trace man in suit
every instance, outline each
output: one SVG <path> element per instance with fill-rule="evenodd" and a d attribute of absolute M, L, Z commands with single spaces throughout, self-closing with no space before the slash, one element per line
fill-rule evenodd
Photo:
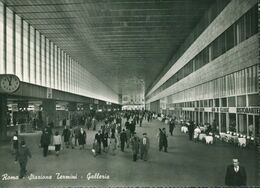
<path fill-rule="evenodd" d="M 149 146 L 149 140 L 146 133 L 143 133 L 143 137 L 140 143 L 141 148 L 140 146 L 141 154 L 141 159 L 144 159 L 142 160 L 147 161 L 147 158 Z"/>
<path fill-rule="evenodd" d="M 27 169 L 26 171 L 27 160 L 28 162 L 28 157 L 32 158 L 31 157 L 31 153 L 29 149 L 26 145 L 24 140 L 21 141 L 21 146 L 17 152 L 16 155 L 16 161 L 19 161 L 20 167 L 20 174 L 19 178 L 21 179 L 22 178 L 26 175 Z"/>
<path fill-rule="evenodd" d="M 225 181 L 225 185 L 230 186 L 246 186 L 247 181 L 246 172 L 244 167 L 239 165 L 239 163 L 238 159 L 233 159 L 233 164 L 228 166 L 226 172 Z"/>

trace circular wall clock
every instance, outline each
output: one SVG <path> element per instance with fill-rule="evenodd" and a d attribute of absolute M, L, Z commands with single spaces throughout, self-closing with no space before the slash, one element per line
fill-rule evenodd
<path fill-rule="evenodd" d="M 12 93 L 16 91 L 19 87 L 20 86 L 20 82 L 19 78 L 15 75 L 7 74 L 3 75 L 0 75 L 0 85 L 1 89 L 3 92 Z"/>

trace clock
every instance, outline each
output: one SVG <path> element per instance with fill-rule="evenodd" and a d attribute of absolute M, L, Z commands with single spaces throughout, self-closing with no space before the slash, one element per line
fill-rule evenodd
<path fill-rule="evenodd" d="M 9 74 L 2 74 L 4 75 L 0 75 L 0 89 L 1 87 L 0 91 L 2 91 L 8 93 L 12 93 L 16 91 L 19 87 L 20 86 L 20 82 L 19 78 L 15 75 Z"/>

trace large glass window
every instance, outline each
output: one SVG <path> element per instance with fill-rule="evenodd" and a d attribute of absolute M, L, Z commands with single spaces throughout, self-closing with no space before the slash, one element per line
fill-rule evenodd
<path fill-rule="evenodd" d="M 229 114 L 229 131 L 236 132 L 236 114 Z"/>
<path fill-rule="evenodd" d="M 53 59 L 54 61 L 54 56 L 53 51 L 54 53 L 54 47 L 53 42 L 50 42 L 49 51 L 49 57 L 50 61 L 49 64 L 50 68 L 49 66 L 50 76 L 50 87 L 53 88 L 54 88 L 54 63 Z"/>
<path fill-rule="evenodd" d="M 248 115 L 248 136 L 253 136 L 254 138 L 255 134 L 255 130 L 254 117 L 253 115 Z"/>
<path fill-rule="evenodd" d="M 1 1 L 0 3 L 0 74 L 4 74 L 5 73 L 4 66 L 4 7 Z"/>
<path fill-rule="evenodd" d="M 244 114 L 238 114 L 238 132 L 243 134 L 247 134 L 247 126 L 246 115 Z"/>
<path fill-rule="evenodd" d="M 16 74 L 21 80 L 22 78 L 22 61 L 21 57 L 22 58 L 21 54 L 22 50 L 21 48 L 22 43 L 21 38 L 22 37 L 21 34 L 21 19 L 20 17 L 16 15 L 15 18 L 16 27 L 15 30 L 15 39 L 16 37 L 15 46 L 15 50 L 16 50 L 15 54 L 16 70 Z"/>
<path fill-rule="evenodd" d="M 244 95 L 242 96 L 238 96 L 237 99 L 237 107 L 245 107 L 246 105 L 246 96 Z"/>
<path fill-rule="evenodd" d="M 35 30 L 31 25 L 30 28 L 30 62 L 29 60 L 30 66 L 29 65 L 30 69 L 30 74 L 29 72 L 30 78 L 30 83 L 35 83 Z"/>
<path fill-rule="evenodd" d="M 236 105 L 235 101 L 235 97 L 229 97 L 228 100 L 228 107 L 235 107 Z"/>
<path fill-rule="evenodd" d="M 13 74 L 14 72 L 14 53 L 13 55 L 14 49 L 14 42 L 13 38 L 14 34 L 13 32 L 14 28 L 13 22 L 14 22 L 13 18 L 14 20 L 13 12 L 7 8 L 6 9 L 6 56 L 7 74 Z"/>
<path fill-rule="evenodd" d="M 42 69 L 41 67 L 42 72 L 41 77 L 42 75 L 41 81 L 42 79 L 42 85 L 45 86 L 46 86 L 46 52 L 45 54 L 46 50 L 45 42 L 45 38 L 42 34 L 41 36 L 41 65 Z"/>
<path fill-rule="evenodd" d="M 23 81 L 28 82 L 29 82 L 29 63 L 28 58 L 29 60 L 28 46 L 29 38 L 28 40 L 29 35 L 28 34 L 29 27 L 27 22 L 23 21 Z"/>
<path fill-rule="evenodd" d="M 45 68 L 46 72 L 46 86 L 49 87 L 50 87 L 50 54 L 49 56 L 50 52 L 50 48 L 49 45 L 50 47 L 49 43 L 50 44 L 48 39 L 46 37 L 46 44 L 45 42 L 46 46 L 46 52 L 45 50 L 46 56 L 46 70 Z"/>
<path fill-rule="evenodd" d="M 221 113 L 221 132 L 226 132 L 227 131 L 226 127 L 226 123 L 227 119 L 226 120 L 227 114 L 225 113 Z"/>
<path fill-rule="evenodd" d="M 35 42 L 36 44 L 36 55 L 35 53 L 36 59 L 36 84 L 40 85 L 41 83 L 41 73 L 42 75 L 40 60 L 40 50 L 41 52 L 40 45 L 41 40 L 40 38 L 40 34 L 37 30 L 36 32 L 36 38 L 35 36 L 36 40 Z"/>
<path fill-rule="evenodd" d="M 236 44 L 235 45 L 236 39 L 236 35 L 234 34 L 236 34 L 234 25 L 231 26 L 227 29 L 225 33 L 226 35 L 226 49 L 228 50 L 234 47 Z"/>
<path fill-rule="evenodd" d="M 248 95 L 248 106 L 256 106 L 254 107 L 259 106 L 260 106 L 259 94 L 252 94 Z"/>

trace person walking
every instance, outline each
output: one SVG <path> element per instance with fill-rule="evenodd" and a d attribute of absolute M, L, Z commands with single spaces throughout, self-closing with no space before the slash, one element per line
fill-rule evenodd
<path fill-rule="evenodd" d="M 191 141 L 193 136 L 194 130 L 194 123 L 195 122 L 191 121 L 189 126 L 188 126 L 189 140 Z"/>
<path fill-rule="evenodd" d="M 201 131 L 198 125 L 194 130 L 194 142 L 197 142 L 199 138 L 199 133 L 200 135 Z"/>
<path fill-rule="evenodd" d="M 132 137 L 130 142 L 132 147 L 133 157 L 133 161 L 137 161 L 137 156 L 139 152 L 139 138 L 134 131 L 133 136 L 134 137 Z"/>
<path fill-rule="evenodd" d="M 40 139 L 41 145 L 41 146 L 43 149 L 43 156 L 46 157 L 48 152 L 48 147 L 50 143 L 50 139 L 49 137 L 48 130 L 45 128 L 41 136 L 41 141 Z"/>
<path fill-rule="evenodd" d="M 116 150 L 117 146 L 116 148 L 117 142 L 115 134 L 115 131 L 113 131 L 111 132 L 110 141 L 110 147 L 112 151 L 112 155 L 115 155 Z"/>
<path fill-rule="evenodd" d="M 66 148 L 68 148 L 70 143 L 69 144 L 70 139 L 70 135 L 71 133 L 69 129 L 68 130 L 68 126 L 65 126 L 65 130 L 64 128 L 62 135 L 64 138 L 64 142 L 66 146 Z"/>
<path fill-rule="evenodd" d="M 163 146 L 163 133 L 161 129 L 162 128 L 159 128 L 159 132 L 157 134 L 158 141 L 159 147 L 159 151 L 161 151 Z"/>
<path fill-rule="evenodd" d="M 140 143 L 141 148 L 140 146 L 141 151 L 140 154 L 141 152 L 141 157 L 139 157 L 145 161 L 147 161 L 148 152 L 150 145 L 149 140 L 147 136 L 147 133 L 143 133 L 143 137 Z"/>
<path fill-rule="evenodd" d="M 99 130 L 97 134 L 95 136 L 95 140 L 97 144 L 97 148 L 98 148 L 96 152 L 97 154 L 101 154 L 101 143 L 103 139 L 102 137 L 101 130 Z"/>
<path fill-rule="evenodd" d="M 95 117 L 95 115 L 92 119 L 92 122 L 91 122 L 94 132 L 96 129 L 97 123 L 98 123 Z"/>
<path fill-rule="evenodd" d="M 173 131 L 175 127 L 175 122 L 173 118 L 172 117 L 169 123 L 169 131 L 172 137 L 173 134 Z"/>
<path fill-rule="evenodd" d="M 59 156 L 59 154 L 61 147 L 62 141 L 61 136 L 60 136 L 58 131 L 56 131 L 54 136 L 53 137 L 53 144 L 55 147 L 56 156 Z"/>
<path fill-rule="evenodd" d="M 21 146 L 17 152 L 16 155 L 16 161 L 18 161 L 20 165 L 20 173 L 19 177 L 20 179 L 24 177 L 25 176 L 27 172 L 26 167 L 28 161 L 28 157 L 32 158 L 31 153 L 29 149 L 26 145 L 24 140 L 21 141 Z"/>
<path fill-rule="evenodd" d="M 108 132 L 104 129 L 102 129 L 102 138 L 103 152 L 108 152 L 108 139 L 109 135 L 108 137 Z"/>
<path fill-rule="evenodd" d="M 79 143 L 80 149 L 84 149 L 84 145 L 86 144 L 86 134 L 85 130 L 82 129 L 84 128 L 80 128 L 79 137 L 78 141 Z"/>
<path fill-rule="evenodd" d="M 244 167 L 239 165 L 239 163 L 238 159 L 234 158 L 235 159 L 232 159 L 233 164 L 229 165 L 228 166 L 226 170 L 225 181 L 225 185 L 230 186 L 246 186 L 247 184 L 247 177 L 246 172 Z"/>
<path fill-rule="evenodd" d="M 18 136 L 18 132 L 17 130 L 13 136 L 12 140 L 13 148 L 13 155 L 17 155 L 16 154 L 19 148 L 19 141 Z"/>
<path fill-rule="evenodd" d="M 124 128 L 120 134 L 120 139 L 121 147 L 121 151 L 124 152 L 125 144 L 127 141 L 127 135 L 125 131 L 125 130 Z"/>
<path fill-rule="evenodd" d="M 166 130 L 164 127 L 162 130 L 162 136 L 161 134 L 162 138 L 162 145 L 164 149 L 164 152 L 168 152 L 167 149 L 168 145 L 168 141 L 167 137 Z"/>

